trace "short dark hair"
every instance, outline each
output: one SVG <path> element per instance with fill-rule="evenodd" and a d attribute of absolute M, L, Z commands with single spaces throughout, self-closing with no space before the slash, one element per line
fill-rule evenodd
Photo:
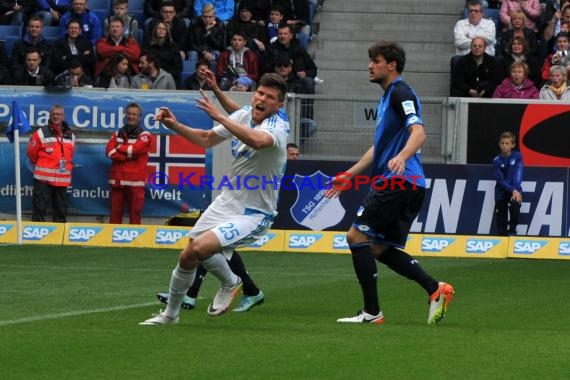
<path fill-rule="evenodd" d="M 499 141 L 503 139 L 511 139 L 513 143 L 516 142 L 516 136 L 513 132 L 509 131 L 505 131 L 501 133 L 499 137 Z"/>
<path fill-rule="evenodd" d="M 285 96 L 287 92 L 287 86 L 285 82 L 282 77 L 277 74 L 273 73 L 265 73 L 260 79 L 258 87 L 263 86 L 277 89 L 280 93 L 278 98 L 281 102 L 285 100 Z"/>
<path fill-rule="evenodd" d="M 379 41 L 370 47 L 368 51 L 369 58 L 372 60 L 380 56 L 384 57 L 387 63 L 396 62 L 396 70 L 398 73 L 402 73 L 404 69 L 406 59 L 404 50 L 400 45 L 394 42 Z"/>
<path fill-rule="evenodd" d="M 126 109 L 133 108 L 137 108 L 139 110 L 139 114 L 142 115 L 142 110 L 141 106 L 138 103 L 132 102 L 126 106 Z"/>
<path fill-rule="evenodd" d="M 144 56 L 147 58 L 147 62 L 150 63 L 154 64 L 154 66 L 158 69 L 160 69 L 160 63 L 156 55 L 155 55 L 149 51 L 144 51 L 140 54 L 139 59 Z"/>
<path fill-rule="evenodd" d="M 68 68 L 71 69 L 82 68 L 82 63 L 80 59 L 76 58 L 72 58 L 69 62 Z"/>
<path fill-rule="evenodd" d="M 292 148 L 299 149 L 298 145 L 295 143 L 289 143 L 286 145 L 286 149 Z"/>
<path fill-rule="evenodd" d="M 108 18 L 108 24 L 110 24 L 112 22 L 120 22 L 124 27 L 124 20 L 121 18 L 115 15 L 113 15 Z"/>

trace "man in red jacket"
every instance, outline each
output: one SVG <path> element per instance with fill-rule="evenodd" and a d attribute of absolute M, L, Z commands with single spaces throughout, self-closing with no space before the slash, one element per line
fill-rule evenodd
<path fill-rule="evenodd" d="M 103 36 L 97 41 L 96 46 L 97 60 L 95 64 L 95 77 L 97 77 L 108 63 L 116 54 L 121 53 L 125 55 L 129 61 L 129 66 L 133 74 L 138 73 L 138 61 L 141 51 L 139 44 L 133 37 L 125 37 L 123 20 L 117 16 L 111 16 L 109 19 L 108 36 Z"/>
<path fill-rule="evenodd" d="M 140 125 L 142 111 L 140 106 L 135 103 L 129 103 L 126 109 L 126 125 L 112 135 L 106 146 L 106 155 L 113 161 L 109 173 L 109 183 L 111 187 L 110 196 L 110 224 L 121 224 L 126 203 L 129 214 L 129 224 L 141 224 L 141 217 L 144 204 L 145 176 L 151 142 L 151 136 L 148 131 L 144 131 Z"/>
<path fill-rule="evenodd" d="M 66 223 L 67 207 L 67 187 L 71 185 L 72 164 L 75 148 L 75 136 L 65 121 L 64 108 L 60 105 L 54 105 L 51 109 L 48 124 L 36 130 L 30 138 L 28 143 L 27 154 L 34 167 L 34 181 L 32 207 L 32 221 L 44 222 L 47 208 L 50 202 L 53 212 L 53 222 Z"/>

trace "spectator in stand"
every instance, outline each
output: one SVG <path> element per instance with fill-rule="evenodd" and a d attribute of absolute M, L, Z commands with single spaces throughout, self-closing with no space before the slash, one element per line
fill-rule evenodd
<path fill-rule="evenodd" d="M 71 59 L 76 58 L 80 60 L 85 71 L 90 75 L 93 73 L 96 59 L 95 54 L 94 47 L 90 39 L 81 35 L 81 24 L 79 20 L 72 19 L 68 22 L 66 35 L 55 42 L 53 48 L 50 58 L 50 68 L 54 73 L 59 74 L 68 68 Z"/>
<path fill-rule="evenodd" d="M 225 49 L 225 27 L 221 20 L 216 17 L 216 10 L 212 4 L 206 4 L 202 10 L 201 15 L 192 22 L 188 30 L 186 49 L 188 52 L 188 56 L 191 61 L 197 61 L 198 58 L 206 58 L 210 63 L 212 71 L 215 71 L 215 65 L 220 52 Z"/>
<path fill-rule="evenodd" d="M 299 94 L 314 94 L 314 84 L 312 87 L 310 81 L 303 80 L 297 76 L 293 70 L 293 61 L 285 54 L 281 54 L 275 59 L 274 70 L 285 82 L 287 87 L 287 92 Z M 301 137 L 306 138 L 311 136 L 316 132 L 317 126 L 313 119 L 313 99 L 302 98 L 300 114 L 301 118 Z"/>
<path fill-rule="evenodd" d="M 176 7 L 174 2 L 170 0 L 166 0 L 161 3 L 160 10 L 160 15 L 149 22 L 147 27 L 145 27 L 144 39 L 145 43 L 150 40 L 152 32 L 159 21 L 166 23 L 169 27 L 170 35 L 180 49 L 180 53 L 183 60 L 187 58 L 184 49 L 186 42 L 187 29 L 184 21 L 179 17 L 177 15 Z"/>
<path fill-rule="evenodd" d="M 555 47 L 555 41 L 554 37 L 560 33 L 561 29 L 561 25 L 563 16 L 562 11 L 566 9 L 567 6 L 570 2 L 570 0 L 550 0 L 546 2 L 546 6 L 543 18 L 545 22 L 544 29 L 542 35 L 547 48 L 547 52 L 549 53 L 553 51 Z"/>
<path fill-rule="evenodd" d="M 246 76 L 240 76 L 233 84 L 229 89 L 229 91 L 234 92 L 250 92 L 254 91 L 255 87 L 255 83 L 251 79 Z"/>
<path fill-rule="evenodd" d="M 485 52 L 485 39 L 482 37 L 476 37 L 472 40 L 470 53 L 459 58 L 451 75 L 451 96 L 460 97 L 467 97 L 488 98 L 492 97 L 499 80 L 500 70 L 496 59 Z"/>
<path fill-rule="evenodd" d="M 542 82 L 540 67 L 540 64 L 534 56 L 527 53 L 528 49 L 527 41 L 524 37 L 516 36 L 511 41 L 505 55 L 501 58 L 502 68 L 502 72 L 505 73 L 504 76 L 508 75 L 512 63 L 517 62 L 524 62 L 528 67 L 528 71 L 527 75 L 529 80 L 531 80 L 536 87 L 539 88 Z"/>
<path fill-rule="evenodd" d="M 12 84 L 26 86 L 52 86 L 54 77 L 53 74 L 46 66 L 41 65 L 41 52 L 36 48 L 30 48 L 25 55 L 25 64 L 12 72 Z"/>
<path fill-rule="evenodd" d="M 202 15 L 204 11 L 204 7 L 209 4 L 212 4 L 215 10 L 217 16 L 224 24 L 230 21 L 234 17 L 235 11 L 235 0 L 194 0 L 194 8 L 195 16 L 198 17 Z"/>
<path fill-rule="evenodd" d="M 184 81 L 184 89 L 197 91 L 201 89 L 205 91 L 210 91 L 212 89 L 207 78 L 207 73 L 209 69 L 210 65 L 208 61 L 204 58 L 202 58 L 197 61 L 196 66 L 196 71 Z"/>
<path fill-rule="evenodd" d="M 538 58 L 538 41 L 536 35 L 533 31 L 525 26 L 526 17 L 524 13 L 519 11 L 515 11 L 511 13 L 510 22 L 510 28 L 502 32 L 497 40 L 496 55 L 500 57 L 508 54 L 509 44 L 513 39 L 515 37 L 519 37 L 524 38 L 527 42 L 528 48 L 525 52 Z"/>
<path fill-rule="evenodd" d="M 68 201 L 67 196 L 67 191 L 72 179 L 72 163 L 75 151 L 75 136 L 73 132 L 65 121 L 64 108 L 60 105 L 53 105 L 50 111 L 48 124 L 37 129 L 30 137 L 27 150 L 27 155 L 34 167 L 34 180 L 32 202 L 32 221 L 45 222 L 45 214 L 50 206 L 53 212 L 52 219 L 54 223 L 66 223 Z"/>
<path fill-rule="evenodd" d="M 60 19 L 63 14 L 70 10 L 71 4 L 69 0 L 34 0 L 34 5 L 32 13 L 36 16 L 40 17 L 43 21 L 43 25 L 47 26 L 51 26 L 58 25 Z"/>
<path fill-rule="evenodd" d="M 239 10 L 243 7 L 247 9 L 251 12 L 253 20 L 263 23 L 268 18 L 270 11 L 271 5 L 271 1 L 263 0 L 241 0 L 239 3 Z"/>
<path fill-rule="evenodd" d="M 96 79 L 94 85 L 101 88 L 130 88 L 130 78 L 131 74 L 130 69 L 130 62 L 127 56 L 122 53 L 118 53 L 110 60 Z"/>
<path fill-rule="evenodd" d="M 293 26 L 295 36 L 298 32 L 303 36 L 297 36 L 300 40 L 301 45 L 305 48 L 307 48 L 308 43 L 311 33 L 309 15 L 309 6 L 307 0 L 274 0 L 272 4 L 280 6 L 284 12 L 285 23 L 292 26 Z"/>
<path fill-rule="evenodd" d="M 566 102 L 570 102 L 570 90 L 567 84 L 567 70 L 564 66 L 555 65 L 550 68 L 550 82 L 542 87 L 539 94 L 539 99 L 546 100 L 562 101 Z"/>
<path fill-rule="evenodd" d="M 286 145 L 287 153 L 287 160 L 298 160 L 300 157 L 300 153 L 298 145 L 294 143 L 289 143 Z"/>
<path fill-rule="evenodd" d="M 535 85 L 528 78 L 528 66 L 523 62 L 514 61 L 510 67 L 510 76 L 504 79 L 503 82 L 494 90 L 493 98 L 522 99 L 538 99 L 539 92 Z"/>
<path fill-rule="evenodd" d="M 183 20 L 185 18 L 191 20 L 195 17 L 194 13 L 193 0 L 172 0 L 175 6 L 176 15 Z M 162 4 L 165 0 L 145 0 L 143 6 L 144 10 L 144 14 L 147 19 L 160 19 L 161 15 L 160 9 Z"/>
<path fill-rule="evenodd" d="M 314 79 L 317 75 L 317 67 L 307 51 L 296 41 L 294 31 L 291 25 L 285 24 L 280 26 L 278 33 L 278 40 L 270 45 L 266 57 L 263 72 L 273 72 L 275 61 L 279 55 L 286 55 L 293 63 L 293 69 L 300 81 L 305 82 L 304 85 L 308 92 L 306 93 L 314 94 L 315 90 Z"/>
<path fill-rule="evenodd" d="M 63 37 L 67 31 L 68 24 L 70 20 L 75 19 L 79 20 L 81 27 L 81 35 L 91 40 L 92 44 L 95 45 L 98 40 L 102 37 L 103 33 L 101 21 L 96 14 L 90 11 L 87 7 L 87 0 L 72 0 L 71 6 L 71 10 L 61 16 L 60 21 L 61 36 Z"/>
<path fill-rule="evenodd" d="M 479 0 L 470 0 L 467 2 L 468 14 L 468 18 L 457 21 L 454 28 L 454 34 L 456 51 L 456 55 L 462 56 L 468 54 L 470 50 L 472 39 L 475 37 L 481 37 L 485 39 L 486 49 L 486 53 L 491 56 L 495 56 L 496 30 L 495 23 L 491 20 L 483 18 L 483 7 Z"/>
<path fill-rule="evenodd" d="M 33 0 L 0 0 L 0 25 L 24 25 L 24 20 L 27 14 L 31 13 L 33 6 Z"/>
<path fill-rule="evenodd" d="M 145 89 L 176 90 L 176 85 L 174 80 L 170 73 L 160 68 L 159 63 L 155 57 L 151 53 L 143 52 L 139 58 L 139 74 L 132 78 L 130 88 Z"/>
<path fill-rule="evenodd" d="M 0 85 L 5 85 L 11 83 L 11 70 L 8 68 L 9 64 L 8 55 L 4 43 L 4 41 L 0 40 Z"/>
<path fill-rule="evenodd" d="M 115 16 L 111 16 L 109 24 L 109 36 L 100 38 L 97 42 L 96 46 L 97 60 L 95 66 L 95 76 L 98 76 L 103 69 L 114 56 L 119 53 L 123 53 L 129 60 L 131 64 L 131 68 L 134 73 L 138 72 L 137 62 L 141 51 L 139 44 L 133 37 L 125 37 L 123 33 L 124 29 L 123 20 L 119 17 Z"/>
<path fill-rule="evenodd" d="M 112 162 L 109 173 L 110 195 L 110 224 L 122 224 L 125 205 L 129 213 L 129 224 L 141 224 L 146 178 L 146 170 L 151 144 L 151 134 L 142 128 L 141 123 L 142 109 L 137 103 L 129 103 L 126 108 L 125 116 L 126 124 L 118 131 L 113 133 L 106 146 L 106 155 Z"/>
<path fill-rule="evenodd" d="M 570 68 L 570 55 L 568 50 L 569 44 L 570 35 L 565 32 L 560 32 L 556 38 L 556 52 L 548 55 L 545 59 L 543 63 L 542 70 L 542 79 L 547 80 L 550 78 L 551 74 L 550 70 L 553 65 L 559 65 L 566 68 Z"/>
<path fill-rule="evenodd" d="M 80 59 L 75 58 L 70 61 L 69 68 L 65 71 L 54 78 L 54 86 L 59 87 L 71 88 L 78 87 L 93 87 L 93 80 L 89 75 L 85 74 Z"/>
<path fill-rule="evenodd" d="M 279 27 L 283 24 L 284 16 L 284 12 L 282 8 L 278 5 L 273 5 L 270 10 L 269 19 L 267 25 L 267 32 L 266 30 L 267 39 L 266 44 L 268 45 L 278 40 L 278 31 Z"/>
<path fill-rule="evenodd" d="M 526 17 L 525 27 L 533 30 L 536 34 L 539 30 L 539 24 L 542 13 L 542 9 L 539 0 L 503 0 L 500 9 L 500 21 L 505 26 L 505 30 L 510 24 L 510 19 L 512 12 L 522 12 Z"/>
<path fill-rule="evenodd" d="M 231 39 L 235 31 L 241 31 L 245 33 L 246 41 L 246 46 L 251 50 L 259 54 L 265 51 L 266 47 L 265 43 L 267 39 L 265 35 L 265 28 L 263 20 L 257 20 L 253 18 L 251 10 L 242 1 L 239 6 L 238 13 L 234 19 L 228 23 L 226 27 L 227 45 L 231 44 Z"/>
<path fill-rule="evenodd" d="M 12 70 L 16 70 L 24 65 L 26 51 L 33 47 L 37 49 L 40 52 L 43 65 L 49 66 L 49 55 L 50 45 L 43 35 L 43 24 L 41 18 L 33 15 L 28 21 L 26 32 L 20 40 L 16 41 L 12 49 L 11 56 L 11 64 Z"/>
<path fill-rule="evenodd" d="M 162 68 L 171 74 L 175 80 L 178 90 L 181 86 L 182 59 L 180 54 L 181 48 L 173 40 L 168 25 L 164 22 L 160 21 L 156 23 L 150 39 L 145 46 L 145 50 L 153 54 L 158 60 Z"/>
<path fill-rule="evenodd" d="M 253 88 L 259 79 L 259 67 L 258 56 L 246 46 L 246 37 L 243 31 L 237 30 L 233 32 L 231 40 L 231 45 L 224 51 L 220 55 L 216 67 L 216 72 L 218 79 L 220 88 L 224 91 L 228 90 L 235 82 L 240 77 L 247 77 L 254 81 Z"/>
<path fill-rule="evenodd" d="M 123 35 L 128 38 L 128 37 L 132 37 L 140 43 L 138 34 L 139 30 L 138 21 L 132 16 L 128 14 L 128 0 L 113 0 L 113 14 L 106 18 L 104 22 L 104 35 L 107 36 L 109 35 L 109 27 L 110 21 L 112 16 L 119 17 L 123 22 Z"/>

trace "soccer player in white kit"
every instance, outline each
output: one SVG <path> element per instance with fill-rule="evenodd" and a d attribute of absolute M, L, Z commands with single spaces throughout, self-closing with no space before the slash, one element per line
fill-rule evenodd
<path fill-rule="evenodd" d="M 196 268 L 200 263 L 220 281 L 221 285 L 208 309 L 208 314 L 214 316 L 225 313 L 241 289 L 241 279 L 231 271 L 223 253 L 231 254 L 232 249 L 254 242 L 268 231 L 276 214 L 278 187 L 286 166 L 286 145 L 290 129 L 287 115 L 282 110 L 286 92 L 286 83 L 277 74 L 265 74 L 260 80 L 259 85 L 253 96 L 251 106 L 245 106 L 228 116 L 224 115 L 205 95 L 203 99 L 196 99 L 196 106 L 204 111 L 219 124 L 210 130 L 195 129 L 178 123 L 174 114 L 167 108 L 161 108 L 155 119 L 195 144 L 209 148 L 230 138 L 233 158 L 232 169 L 228 176 L 231 186 L 224 187 L 222 192 L 206 210 L 189 234 L 190 241 L 180 254 L 178 263 L 171 275 L 168 303 L 165 311 L 139 324 L 146 325 L 157 325 L 178 323 L 180 307 L 187 290 L 193 282 Z M 247 186 L 242 182 L 248 177 Z"/>

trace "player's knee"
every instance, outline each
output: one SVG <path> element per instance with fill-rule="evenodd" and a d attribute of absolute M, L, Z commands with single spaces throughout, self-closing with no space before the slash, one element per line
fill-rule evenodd
<path fill-rule="evenodd" d="M 368 241 L 368 237 L 353 227 L 352 227 L 348 230 L 347 234 L 346 239 L 347 237 L 347 242 L 349 245 L 356 244 Z"/>

